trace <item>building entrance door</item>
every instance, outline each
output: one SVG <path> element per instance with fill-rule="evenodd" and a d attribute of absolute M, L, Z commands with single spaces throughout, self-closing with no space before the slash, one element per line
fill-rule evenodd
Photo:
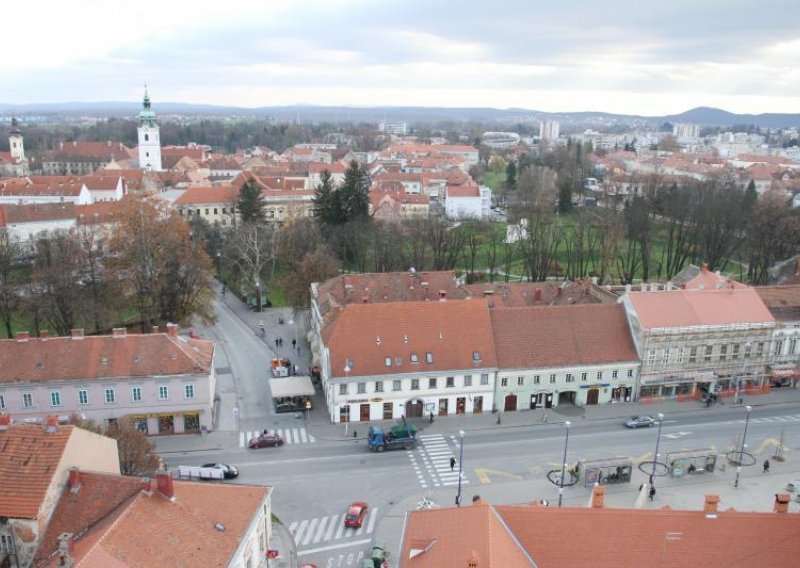
<path fill-rule="evenodd" d="M 553 400 L 553 394 L 551 393 L 547 393 L 545 399 L 545 407 L 549 409 L 550 408 L 552 408 Z"/>
<path fill-rule="evenodd" d="M 517 396 L 514 394 L 510 394 L 505 397 L 504 410 L 505 412 L 514 411 L 517 409 Z"/>
<path fill-rule="evenodd" d="M 598 404 L 599 394 L 599 389 L 593 388 L 588 390 L 586 404 L 589 405 L 594 405 Z"/>
<path fill-rule="evenodd" d="M 411 418 L 417 418 L 422 417 L 424 404 L 420 399 L 415 402 L 408 401 L 405 405 L 406 412 L 405 413 L 406 417 Z"/>
<path fill-rule="evenodd" d="M 459 414 L 463 414 L 465 413 L 466 401 L 466 397 L 459 397 L 457 398 L 456 407 L 456 413 Z"/>
<path fill-rule="evenodd" d="M 475 396 L 473 400 L 473 414 L 477 414 L 482 412 L 483 402 L 483 397 L 481 396 Z"/>
<path fill-rule="evenodd" d="M 364 422 L 368 422 L 370 419 L 370 403 L 360 404 L 360 421 Z"/>

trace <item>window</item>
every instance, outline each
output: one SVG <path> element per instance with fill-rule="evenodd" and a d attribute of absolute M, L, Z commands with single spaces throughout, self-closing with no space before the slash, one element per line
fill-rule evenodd
<path fill-rule="evenodd" d="M 574 382 L 574 377 L 572 373 L 567 373 L 566 376 L 566 382 L 570 383 L 573 382 Z"/>
<path fill-rule="evenodd" d="M 77 394 L 78 402 L 79 405 L 87 405 L 88 403 L 88 390 L 86 389 L 79 389 Z"/>
<path fill-rule="evenodd" d="M 51 391 L 50 394 L 50 402 L 51 406 L 56 407 L 61 405 L 61 398 L 60 391 Z"/>
<path fill-rule="evenodd" d="M 776 340 L 775 345 L 774 352 L 775 356 L 779 356 L 782 355 L 783 349 L 783 345 L 784 343 L 782 339 L 778 339 L 780 340 Z"/>
<path fill-rule="evenodd" d="M 142 400 L 142 388 L 138 386 L 134 386 L 131 390 L 131 398 L 132 402 L 141 402 Z"/>
<path fill-rule="evenodd" d="M 552 384 L 556 383 L 556 374 L 551 374 L 550 377 L 550 383 Z"/>
<path fill-rule="evenodd" d="M 481 357 L 480 352 L 476 351 L 473 351 L 472 355 L 472 359 L 474 362 L 478 362 L 481 361 Z"/>
<path fill-rule="evenodd" d="M 709 362 L 710 362 L 712 357 L 713 351 L 713 346 L 708 344 L 705 348 L 704 361 Z"/>
<path fill-rule="evenodd" d="M 344 383 L 343 383 L 339 385 L 339 395 L 347 395 L 348 393 L 348 385 Z"/>
<path fill-rule="evenodd" d="M 480 384 L 483 385 L 488 385 L 489 383 L 489 374 L 483 373 L 485 374 L 481 374 L 481 379 Z"/>
<path fill-rule="evenodd" d="M 663 352 L 662 364 L 666 366 L 669 362 L 671 355 L 671 349 L 669 348 L 665 348 Z"/>
<path fill-rule="evenodd" d="M 149 134 L 145 133 L 144 136 L 144 141 L 147 142 L 149 141 Z"/>
<path fill-rule="evenodd" d="M 207 216 L 209 213 L 209 208 L 205 208 L 205 215 Z"/>
<path fill-rule="evenodd" d="M 429 384 L 428 388 L 431 389 L 436 389 L 437 387 L 437 379 L 435 378 L 429 378 Z"/>
<path fill-rule="evenodd" d="M 726 345 L 721 345 L 720 348 L 720 355 L 719 357 L 720 361 L 725 361 L 727 358 L 727 354 L 728 346 Z"/>
<path fill-rule="evenodd" d="M 679 364 L 683 364 L 684 360 L 685 350 L 683 346 L 677 348 L 677 363 Z"/>
<path fill-rule="evenodd" d="M 426 362 L 430 364 L 432 364 L 434 361 L 433 354 L 430 352 L 426 352 Z"/>
<path fill-rule="evenodd" d="M 4 534 L 0 536 L 0 551 L 1 551 L 9 555 L 15 554 L 14 543 L 13 539 L 11 535 Z"/>
<path fill-rule="evenodd" d="M 734 343 L 732 352 L 732 356 L 731 358 L 735 360 L 739 358 L 740 350 L 740 346 L 739 344 L 735 344 Z"/>
<path fill-rule="evenodd" d="M 796 354 L 797 350 L 797 339 L 791 339 L 789 343 L 789 354 L 792 355 Z"/>
<path fill-rule="evenodd" d="M 508 378 L 506 377 L 502 377 L 501 380 L 501 387 L 507 387 L 508 385 Z"/>
<path fill-rule="evenodd" d="M 757 345 L 757 350 L 756 354 L 758 358 L 763 356 L 764 348 L 764 342 L 759 342 Z"/>
<path fill-rule="evenodd" d="M 402 366 L 403 362 L 402 358 L 400 357 L 395 357 L 395 363 L 394 361 L 395 366 Z"/>
<path fill-rule="evenodd" d="M 188 384 L 184 385 L 184 395 L 186 399 L 193 399 L 195 395 L 195 389 L 193 384 Z"/>
<path fill-rule="evenodd" d="M 411 390 L 419 390 L 420 386 L 419 385 L 419 379 L 412 379 L 411 384 Z"/>
<path fill-rule="evenodd" d="M 384 392 L 383 385 L 383 381 L 376 381 L 375 386 L 375 392 Z"/>
<path fill-rule="evenodd" d="M 214 208 L 213 211 L 215 216 L 216 215 L 218 214 L 218 208 Z"/>
<path fill-rule="evenodd" d="M 391 357 L 385 357 L 385 366 L 387 367 L 391 367 L 392 365 L 392 361 Z"/>
<path fill-rule="evenodd" d="M 448 376 L 450 377 L 446 377 L 446 387 L 448 388 L 452 388 L 455 386 L 454 383 L 454 377 L 452 376 Z"/>
<path fill-rule="evenodd" d="M 111 404 L 115 403 L 116 399 L 115 390 L 114 388 L 106 388 L 104 391 L 105 401 L 107 404 Z"/>
<path fill-rule="evenodd" d="M 540 384 L 540 375 L 535 375 L 533 379 L 534 384 L 536 385 Z"/>
<path fill-rule="evenodd" d="M 410 362 L 413 364 L 418 364 L 419 362 L 418 354 L 416 353 L 411 353 L 410 358 Z"/>
<path fill-rule="evenodd" d="M 596 377 L 597 381 L 602 381 L 603 379 L 603 371 L 598 371 Z"/>
<path fill-rule="evenodd" d="M 401 381 L 399 380 L 394 380 L 393 383 L 393 391 L 401 391 Z"/>
<path fill-rule="evenodd" d="M 612 370 L 612 379 L 618 379 L 618 370 L 614 370 L 613 372 Z"/>
<path fill-rule="evenodd" d="M 654 365 L 655 357 L 655 350 L 648 350 L 647 353 L 647 364 L 650 366 Z"/>
<path fill-rule="evenodd" d="M 582 382 L 586 382 L 587 381 L 588 373 L 586 372 L 582 372 L 581 375 L 581 380 Z"/>
<path fill-rule="evenodd" d="M 517 379 L 517 385 L 520 386 L 524 386 L 524 376 L 518 376 Z"/>
<path fill-rule="evenodd" d="M 158 396 L 159 400 L 166 400 L 170 397 L 169 396 L 168 386 L 164 385 L 160 385 L 159 387 L 158 385 Z"/>
<path fill-rule="evenodd" d="M 749 358 L 751 356 L 752 344 L 748 341 L 745 345 L 745 349 L 744 356 L 745 358 Z"/>
<path fill-rule="evenodd" d="M 5 409 L 6 407 L 5 398 L 5 394 L 0 394 L 0 409 Z"/>
<path fill-rule="evenodd" d="M 366 383 L 362 382 L 358 382 L 360 383 L 357 383 L 357 392 L 358 394 L 362 394 L 366 393 Z"/>
<path fill-rule="evenodd" d="M 465 387 L 469 387 L 472 386 L 472 375 L 465 375 L 464 378 L 464 385 Z"/>
<path fill-rule="evenodd" d="M 628 369 L 627 372 L 627 378 L 633 378 L 633 369 Z"/>
<path fill-rule="evenodd" d="M 697 348 L 698 347 L 694 346 L 690 348 L 689 362 L 694 364 L 697 360 Z"/>

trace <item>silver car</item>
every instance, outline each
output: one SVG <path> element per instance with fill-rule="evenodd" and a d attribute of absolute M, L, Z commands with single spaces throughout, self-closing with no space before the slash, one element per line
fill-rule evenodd
<path fill-rule="evenodd" d="M 629 428 L 652 427 L 656 424 L 656 420 L 652 416 L 646 415 L 639 416 L 633 416 L 625 422 L 625 426 Z"/>

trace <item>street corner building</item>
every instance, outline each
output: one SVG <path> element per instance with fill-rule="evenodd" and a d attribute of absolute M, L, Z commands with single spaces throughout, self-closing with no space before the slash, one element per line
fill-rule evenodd
<path fill-rule="evenodd" d="M 215 347 L 213 342 L 178 335 L 178 325 L 168 324 L 165 333 L 156 328 L 149 334 L 130 334 L 123 328 L 113 330 L 112 335 L 85 336 L 82 329 L 74 329 L 70 337 L 50 337 L 44 332 L 36 339 L 25 332 L 18 333 L 14 339 L 0 340 L 0 412 L 8 414 L 15 423 L 43 422 L 46 416 L 54 415 L 63 424 L 74 414 L 85 420 L 108 426 L 123 418 L 131 419 L 136 428 L 147 435 L 194 433 L 212 430 L 216 381 L 214 366 Z"/>

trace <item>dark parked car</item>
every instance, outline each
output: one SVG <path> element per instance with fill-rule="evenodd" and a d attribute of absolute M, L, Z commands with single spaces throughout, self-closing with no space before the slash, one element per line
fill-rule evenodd
<path fill-rule="evenodd" d="M 639 416 L 632 416 L 629 420 L 625 422 L 625 426 L 629 428 L 650 427 L 654 426 L 656 424 L 656 420 L 651 416 L 645 415 Z"/>
<path fill-rule="evenodd" d="M 248 447 L 252 449 L 281 446 L 284 444 L 284 440 L 280 435 L 267 433 L 251 439 L 248 443 Z"/>
<path fill-rule="evenodd" d="M 368 504 L 364 502 L 354 502 L 349 506 L 344 520 L 344 524 L 346 527 L 359 528 L 361 527 L 366 517 L 368 510 Z"/>
<path fill-rule="evenodd" d="M 201 466 L 201 467 L 206 468 L 218 469 L 222 471 L 225 479 L 231 479 L 236 478 L 239 474 L 239 470 L 235 467 L 227 464 L 221 463 L 208 463 Z"/>

